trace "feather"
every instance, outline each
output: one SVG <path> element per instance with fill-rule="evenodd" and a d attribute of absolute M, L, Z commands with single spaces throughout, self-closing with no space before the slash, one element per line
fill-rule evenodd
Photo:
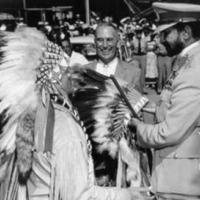
<path fill-rule="evenodd" d="M 16 30 L 15 32 L 5 32 L 1 33 L 0 54 L 1 55 L 0 60 L 1 63 L 0 68 L 0 111 L 4 116 L 6 120 L 3 127 L 1 131 L 0 140 L 0 151 L 4 150 L 8 153 L 13 152 L 15 148 L 16 134 L 18 119 L 28 110 L 36 110 L 38 103 L 40 100 L 39 95 L 38 95 L 40 91 L 37 87 L 36 83 L 37 71 L 41 64 L 41 60 L 45 47 L 47 39 L 42 33 L 33 28 L 24 28 Z"/>
<path fill-rule="evenodd" d="M 108 77 L 105 77 L 92 70 L 88 69 L 81 69 L 79 72 L 77 67 L 75 71 L 81 81 L 85 83 L 85 84 L 76 90 L 72 96 L 71 100 L 72 100 L 74 106 L 78 109 L 81 119 L 86 127 L 87 131 L 91 135 L 91 139 L 98 144 L 98 151 L 101 152 L 106 151 L 110 152 L 109 148 L 113 150 L 112 151 L 112 156 L 116 157 L 117 154 L 116 141 L 118 141 L 123 135 L 127 133 L 127 124 L 131 117 L 131 112 L 124 101 L 115 85 L 113 83 Z M 132 87 L 123 86 L 122 90 L 123 90 L 131 104 L 138 114 L 140 110 L 148 101 L 148 99 L 144 97 Z M 140 99 L 144 100 L 139 106 L 135 106 L 142 100 Z M 92 128 L 89 132 L 87 127 Z M 113 149 L 115 149 L 116 151 L 114 154 Z M 112 143 L 115 146 L 112 148 Z"/>
<path fill-rule="evenodd" d="M 108 153 L 114 160 L 118 156 L 119 151 L 121 151 L 119 147 L 119 142 L 122 138 L 126 138 L 127 143 L 130 147 L 126 147 L 123 153 L 123 157 L 126 163 L 132 166 L 131 170 L 126 171 L 128 172 L 127 181 L 133 186 L 140 186 L 141 182 L 140 163 L 140 157 L 139 150 L 135 146 L 135 142 L 132 138 L 134 134 L 129 130 L 128 123 L 132 116 L 132 112 L 121 94 L 113 83 L 111 79 L 103 77 L 97 73 L 90 70 L 86 70 L 80 72 L 81 81 L 85 84 L 79 87 L 75 92 L 72 101 L 75 107 L 77 107 L 81 118 L 87 128 L 87 133 L 89 133 L 90 137 L 94 144 L 97 152 L 103 155 L 104 152 L 108 152 Z M 140 110 L 145 106 L 148 101 L 148 99 L 135 90 L 136 89 L 130 86 L 123 85 L 122 89 L 134 111 L 139 115 Z M 130 154 L 132 150 L 133 155 Z M 94 154 L 96 153 L 94 150 Z"/>
<path fill-rule="evenodd" d="M 94 131 L 92 135 L 92 139 L 98 143 L 98 141 L 104 141 L 103 137 L 108 139 L 111 141 L 104 143 L 106 144 L 99 143 L 98 147 L 100 151 L 107 150 L 111 154 L 115 156 L 117 155 L 118 148 L 116 148 L 116 144 L 120 139 L 123 136 L 131 138 L 131 135 L 128 135 L 129 133 L 127 124 L 130 119 L 132 114 L 128 107 L 121 96 L 119 92 L 114 85 L 110 81 L 106 81 L 105 85 L 106 87 L 105 91 L 100 92 L 96 101 L 97 103 L 93 108 L 93 116 L 95 120 L 95 126 Z M 130 103 L 138 114 L 141 109 L 149 100 L 145 97 L 144 97 L 132 87 L 124 87 L 122 88 Z M 110 152 L 110 149 L 116 149 L 116 152 Z M 112 143 L 114 147 L 112 148 Z"/>
<path fill-rule="evenodd" d="M 5 154 L 17 153 L 17 175 L 19 175 L 19 181 L 17 178 L 17 182 L 20 183 L 18 192 L 22 194 L 21 199 L 26 197 L 26 190 L 25 186 L 32 168 L 32 163 L 34 140 L 35 114 L 40 103 L 47 104 L 46 92 L 49 97 L 49 92 L 63 95 L 61 84 L 61 73 L 66 62 L 60 63 L 60 62 L 63 57 L 63 51 L 57 46 L 49 42 L 44 34 L 34 28 L 23 27 L 13 32 L 4 32 L 0 34 L 1 39 L 0 44 L 0 114 L 3 114 L 6 120 L 0 134 L 0 153 L 5 150 Z M 63 182 L 63 175 L 67 175 L 65 170 L 67 167 L 62 165 L 58 167 L 58 174 L 60 169 L 62 169 L 62 174 L 60 174 L 60 183 L 57 189 L 62 191 L 61 196 L 68 196 L 65 193 L 66 182 Z M 62 157 L 56 158 L 59 160 L 59 164 L 66 154 L 62 154 Z M 40 151 L 37 151 L 36 155 L 39 155 Z"/>

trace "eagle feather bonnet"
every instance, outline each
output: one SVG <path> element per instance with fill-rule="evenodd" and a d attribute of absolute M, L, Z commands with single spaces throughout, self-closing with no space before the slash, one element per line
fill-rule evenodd
<path fill-rule="evenodd" d="M 26 179 L 28 173 L 30 172 L 32 160 L 32 155 L 34 139 L 34 125 L 36 112 L 39 102 L 47 103 L 48 94 L 52 91 L 59 92 L 57 90 L 61 73 L 60 65 L 57 64 L 63 59 L 62 50 L 58 46 L 48 41 L 44 34 L 33 28 L 23 28 L 18 29 L 14 32 L 1 32 L 0 35 L 0 100 L 0 110 L 2 121 L 4 125 L 1 129 L 0 140 L 0 153 L 4 152 L 5 155 L 11 155 L 17 148 L 17 158 L 19 173 L 22 177 L 22 179 Z"/>
<path fill-rule="evenodd" d="M 146 97 L 141 95 L 134 87 L 135 86 L 127 85 L 124 81 L 118 80 L 113 76 L 108 77 L 98 73 L 90 69 L 75 69 L 72 73 L 72 77 L 76 77 L 74 79 L 75 90 L 72 96 L 72 102 L 78 109 L 81 118 L 93 143 L 94 150 L 98 153 L 108 152 L 109 155 L 114 159 L 118 158 L 118 166 L 120 166 L 120 158 L 123 154 L 123 160 L 132 167 L 131 173 L 127 176 L 127 180 L 132 186 L 139 187 L 141 184 L 140 159 L 140 154 L 138 149 L 135 144 L 135 139 L 133 131 L 129 129 L 128 123 L 132 116 L 137 117 L 141 114 L 140 110 L 147 104 L 148 100 Z M 124 152 L 119 148 L 122 144 Z M 116 181 L 121 185 L 121 182 Z"/>
<path fill-rule="evenodd" d="M 118 142 L 122 136 L 129 137 L 130 134 L 127 135 L 128 129 L 128 123 L 133 115 L 138 118 L 140 114 L 140 110 L 147 104 L 148 100 L 146 97 L 141 95 L 132 85 L 127 85 L 123 80 L 117 80 L 114 76 L 108 77 L 98 73 L 90 69 L 78 69 L 78 75 L 74 76 L 76 80 L 72 80 L 75 82 L 74 85 L 78 86 L 75 90 L 72 99 L 72 103 L 78 108 L 81 119 L 84 122 L 89 134 L 91 134 L 91 139 L 97 144 L 97 148 L 100 153 L 107 151 L 113 158 L 117 156 L 118 148 Z M 71 73 L 73 74 L 77 73 L 76 69 Z"/>

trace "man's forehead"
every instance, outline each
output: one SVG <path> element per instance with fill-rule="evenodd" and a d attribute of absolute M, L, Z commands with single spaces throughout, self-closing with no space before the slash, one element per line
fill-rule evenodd
<path fill-rule="evenodd" d="M 177 26 L 172 26 L 174 27 L 171 27 L 163 31 L 163 33 L 165 36 L 169 34 L 176 33 L 178 33 L 178 31 L 176 27 Z"/>
<path fill-rule="evenodd" d="M 96 33 L 96 37 L 109 37 L 107 36 L 112 37 L 117 37 L 117 32 L 113 27 L 109 26 L 101 26 L 97 28 Z"/>

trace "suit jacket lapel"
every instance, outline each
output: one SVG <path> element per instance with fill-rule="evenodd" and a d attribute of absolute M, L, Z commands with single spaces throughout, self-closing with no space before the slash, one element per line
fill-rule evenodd
<path fill-rule="evenodd" d="M 126 69 L 121 61 L 119 60 L 117 65 L 115 73 L 115 77 L 122 78 L 123 78 L 124 73 L 125 75 Z"/>

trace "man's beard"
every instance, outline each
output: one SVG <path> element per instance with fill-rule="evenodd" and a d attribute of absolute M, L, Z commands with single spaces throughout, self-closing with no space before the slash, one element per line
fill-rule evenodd
<path fill-rule="evenodd" d="M 167 50 L 169 56 L 174 56 L 180 54 L 181 52 L 184 48 L 184 47 L 183 43 L 182 43 L 178 41 L 177 41 L 172 45 L 174 46 L 169 45 L 169 43 L 165 42 L 163 43 Z"/>

